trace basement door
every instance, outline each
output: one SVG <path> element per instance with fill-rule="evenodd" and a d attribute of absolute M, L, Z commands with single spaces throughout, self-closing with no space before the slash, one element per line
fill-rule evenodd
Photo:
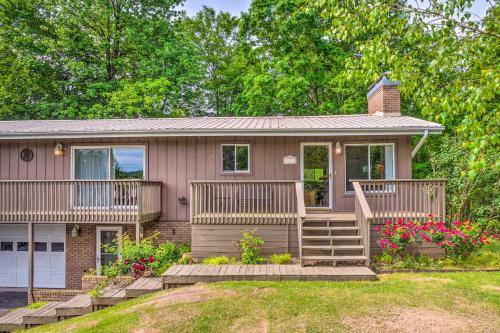
<path fill-rule="evenodd" d="M 35 239 L 34 250 L 34 288 L 65 288 L 66 252 L 66 225 L 46 225 L 36 224 L 34 230 Z M 0 287 L 28 287 L 28 226 L 21 224 L 0 225 Z"/>

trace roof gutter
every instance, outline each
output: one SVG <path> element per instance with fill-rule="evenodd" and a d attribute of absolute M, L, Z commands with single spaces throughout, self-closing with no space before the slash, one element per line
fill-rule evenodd
<path fill-rule="evenodd" d="M 411 159 L 413 159 L 422 146 L 426 140 L 429 134 L 429 130 L 425 130 L 423 135 L 420 140 L 415 147 L 411 153 Z"/>
<path fill-rule="evenodd" d="M 132 137 L 136 138 L 141 137 L 172 137 L 183 136 L 187 137 L 220 136 L 265 136 L 269 137 L 276 136 L 355 136 L 364 135 L 368 136 L 375 135 L 417 135 L 422 133 L 423 128 L 414 127 L 414 128 L 409 127 L 407 128 L 383 128 L 369 129 L 365 128 L 337 130 L 319 129 L 306 131 L 288 130 L 278 130 L 274 129 L 270 130 L 206 130 L 175 130 L 153 131 L 134 131 L 84 132 L 63 132 L 41 133 L 0 133 L 0 140 L 10 140 L 23 139 L 27 140 L 36 139 L 69 139 L 74 138 L 78 139 L 93 138 L 109 138 Z M 425 129 L 426 134 L 441 134 L 445 127 L 437 127 Z"/>

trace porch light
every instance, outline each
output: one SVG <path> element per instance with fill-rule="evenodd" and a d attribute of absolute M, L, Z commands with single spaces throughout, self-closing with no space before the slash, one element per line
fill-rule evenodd
<path fill-rule="evenodd" d="M 335 146 L 335 151 L 336 155 L 341 155 L 342 153 L 342 147 L 339 141 L 338 140 Z"/>
<path fill-rule="evenodd" d="M 78 224 L 76 226 L 75 224 L 72 230 L 71 233 L 72 238 L 75 238 L 79 236 L 80 228 Z"/>
<path fill-rule="evenodd" d="M 57 143 L 54 150 L 54 155 L 57 156 L 63 156 L 64 154 L 64 149 L 62 144 L 61 143 Z"/>

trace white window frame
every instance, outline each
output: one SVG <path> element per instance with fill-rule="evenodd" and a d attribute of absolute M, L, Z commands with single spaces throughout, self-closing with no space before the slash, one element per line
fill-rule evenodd
<path fill-rule="evenodd" d="M 250 144 L 241 144 L 223 143 L 225 144 L 221 144 L 221 173 L 226 174 L 249 174 L 251 171 L 251 157 Z M 237 147 L 247 147 L 248 156 L 247 154 L 247 156 L 248 170 L 236 170 L 237 161 L 236 160 L 236 156 L 237 152 L 236 151 Z M 234 170 L 224 170 L 224 148 L 225 146 L 234 147 L 235 149 L 235 159 Z"/>
<path fill-rule="evenodd" d="M 371 180 L 371 173 L 370 150 L 370 146 L 392 146 L 393 172 L 393 178 L 386 178 L 387 180 L 396 179 L 396 158 L 395 143 L 355 143 L 351 144 L 344 144 L 344 177 L 345 175 L 344 184 L 344 194 L 353 194 L 355 191 L 348 191 L 347 188 L 347 146 L 368 146 L 368 178 L 365 180 Z M 377 190 L 373 192 L 378 192 Z"/>
<path fill-rule="evenodd" d="M 99 271 L 101 267 L 101 261 L 99 257 L 101 253 L 101 231 L 117 231 L 117 237 L 121 237 L 123 232 L 123 228 L 120 226 L 97 226 L 96 229 L 96 249 L 95 253 L 96 257 L 96 269 L 99 273 Z"/>
<path fill-rule="evenodd" d="M 146 149 L 145 145 L 93 145 L 87 146 L 84 145 L 80 146 L 71 146 L 71 179 L 75 181 L 75 154 L 76 150 L 83 149 L 107 149 L 109 153 L 108 156 L 108 166 L 109 178 L 105 180 L 112 180 L 111 175 L 112 166 L 111 151 L 114 148 L 142 148 L 143 152 L 143 180 L 147 178 L 147 173 L 146 162 L 147 158 L 146 153 Z"/>

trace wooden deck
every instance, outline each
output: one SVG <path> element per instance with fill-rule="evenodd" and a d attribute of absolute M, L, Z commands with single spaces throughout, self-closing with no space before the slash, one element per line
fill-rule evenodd
<path fill-rule="evenodd" d="M 23 329 L 26 327 L 23 323 L 23 316 L 34 311 L 26 308 L 19 308 L 8 313 L 0 319 L 0 332 L 8 332 Z"/>
<path fill-rule="evenodd" d="M 92 312 L 93 309 L 92 298 L 89 294 L 79 294 L 72 298 L 67 301 L 63 302 L 56 306 L 55 311 L 56 309 L 56 316 L 59 318 L 64 318 L 78 316 L 86 314 Z"/>
<path fill-rule="evenodd" d="M 50 302 L 45 305 L 37 309 L 31 311 L 22 316 L 22 320 L 23 324 L 29 327 L 32 326 L 42 325 L 55 322 L 57 321 L 56 311 L 55 307 L 61 303 L 57 302 Z"/>
<path fill-rule="evenodd" d="M 104 289 L 99 297 L 93 297 L 92 302 L 95 307 L 111 306 L 115 305 L 125 299 L 125 287 L 117 285 L 110 285 Z"/>
<path fill-rule="evenodd" d="M 280 281 L 291 280 L 314 281 L 338 281 L 361 280 L 376 280 L 376 274 L 366 267 L 303 267 L 299 265 L 207 265 L 197 264 L 195 265 L 176 265 L 167 270 L 163 275 L 163 283 L 165 288 L 169 288 L 178 285 L 192 284 L 202 282 L 234 281 L 245 280 Z"/>

